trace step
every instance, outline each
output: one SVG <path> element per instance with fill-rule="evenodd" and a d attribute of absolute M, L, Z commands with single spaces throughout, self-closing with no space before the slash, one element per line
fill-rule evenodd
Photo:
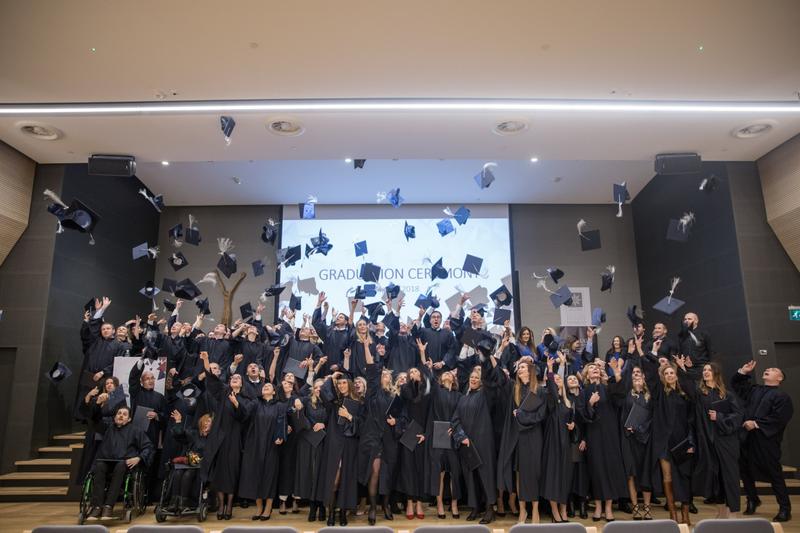
<path fill-rule="evenodd" d="M 75 444 L 60 446 L 47 446 L 38 448 L 37 450 L 41 458 L 67 458 L 71 457 L 72 447 L 82 447 L 82 443 L 80 444 Z"/>
<path fill-rule="evenodd" d="M 79 433 L 56 435 L 50 438 L 55 444 L 53 445 L 61 445 L 65 444 L 83 442 L 85 437 L 84 432 Z"/>
<path fill-rule="evenodd" d="M 47 471 L 69 472 L 72 460 L 64 458 L 36 458 L 38 459 L 21 460 L 14 463 L 19 472 L 49 472 Z"/>
<path fill-rule="evenodd" d="M 63 487 L 67 485 L 69 481 L 70 473 L 66 471 L 61 472 L 51 471 L 46 471 L 42 472 L 13 472 L 8 474 L 0 475 L 0 487 L 44 486 L 58 486 Z"/>
<path fill-rule="evenodd" d="M 0 502 L 30 502 L 34 501 L 38 502 L 51 501 L 67 501 L 67 487 L 54 487 L 33 486 L 29 487 L 0 487 Z"/>

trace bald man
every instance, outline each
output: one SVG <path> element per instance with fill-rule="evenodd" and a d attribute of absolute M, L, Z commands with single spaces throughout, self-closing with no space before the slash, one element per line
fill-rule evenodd
<path fill-rule="evenodd" d="M 709 362 L 712 358 L 711 338 L 707 331 L 700 328 L 700 320 L 697 314 L 693 312 L 689 312 L 684 315 L 681 329 L 678 334 L 679 342 L 679 353 L 691 357 L 693 364 L 692 368 L 701 371 L 705 363 Z"/>
<path fill-rule="evenodd" d="M 776 522 L 783 522 L 791 520 L 791 505 L 783 475 L 781 463 L 781 444 L 783 433 L 793 414 L 793 406 L 790 396 L 779 388 L 786 377 L 780 368 L 766 368 L 762 375 L 764 385 L 755 385 L 751 374 L 757 363 L 752 360 L 739 369 L 731 381 L 732 388 L 742 400 L 745 406 L 743 429 L 746 433 L 746 438 L 741 448 L 740 461 L 740 471 L 747 500 L 745 515 L 753 515 L 760 504 L 755 485 L 756 480 L 770 482 L 779 506 L 778 514 L 772 519 Z"/>

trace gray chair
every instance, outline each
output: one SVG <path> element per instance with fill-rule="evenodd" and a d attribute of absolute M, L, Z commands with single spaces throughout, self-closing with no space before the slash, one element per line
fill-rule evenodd
<path fill-rule="evenodd" d="M 645 533 L 679 533 L 680 529 L 678 525 L 675 521 L 667 519 L 659 519 L 661 520 L 643 521 L 616 521 L 605 524 L 602 529 L 603 533 L 636 533 L 640 532 Z"/>
<path fill-rule="evenodd" d="M 107 528 L 98 524 L 90 524 L 85 526 L 43 526 L 35 527 L 31 533 L 109 533 Z"/>
<path fill-rule="evenodd" d="M 768 520 L 761 518 L 750 518 L 746 519 L 708 519 L 699 521 L 694 528 L 694 533 L 773 533 L 773 528 L 771 524 Z"/>
<path fill-rule="evenodd" d="M 553 524 L 515 524 L 510 528 L 509 533 L 586 533 L 586 529 L 582 524 L 575 522 L 569 522 L 571 523 Z"/>
<path fill-rule="evenodd" d="M 300 533 L 298 530 L 292 527 L 284 526 L 232 526 L 223 528 L 222 533 Z"/>
<path fill-rule="evenodd" d="M 346 532 L 351 533 L 395 533 L 392 528 L 384 526 L 364 526 L 356 527 L 347 526 L 343 527 L 323 527 L 318 530 L 317 533 L 342 533 Z"/>
<path fill-rule="evenodd" d="M 134 525 L 136 526 L 131 526 L 127 529 L 127 533 L 204 533 L 204 529 L 202 527 L 190 525 L 171 525 L 167 526 L 163 525 Z"/>
<path fill-rule="evenodd" d="M 492 533 L 491 529 L 485 525 L 475 524 L 466 524 L 462 525 L 427 526 L 422 526 L 415 528 L 413 533 Z M 585 533 L 582 527 L 581 533 Z"/>

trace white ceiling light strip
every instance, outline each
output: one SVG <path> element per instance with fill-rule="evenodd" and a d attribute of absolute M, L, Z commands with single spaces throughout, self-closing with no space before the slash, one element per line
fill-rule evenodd
<path fill-rule="evenodd" d="M 494 111 L 521 112 L 541 111 L 635 113 L 721 113 L 725 114 L 756 113 L 800 114 L 800 102 L 668 101 L 551 100 L 447 99 L 310 99 L 306 100 L 254 100 L 232 101 L 164 102 L 42 104 L 0 104 L 0 116 L 107 115 L 222 113 L 227 112 L 472 112 Z"/>

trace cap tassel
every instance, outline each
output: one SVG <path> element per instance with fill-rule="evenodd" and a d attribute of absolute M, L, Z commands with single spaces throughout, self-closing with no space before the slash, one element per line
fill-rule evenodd
<path fill-rule="evenodd" d="M 681 280 L 679 277 L 675 277 L 671 279 L 671 286 L 669 292 L 668 299 L 668 303 L 671 303 L 671 300 L 678 284 L 679 284 Z"/>
<path fill-rule="evenodd" d="M 56 193 L 49 189 L 45 189 L 43 192 L 44 196 L 48 198 L 53 202 L 65 208 L 69 208 L 61 199 Z"/>
<path fill-rule="evenodd" d="M 229 238 L 217 238 L 218 246 L 220 255 L 226 254 L 234 248 L 233 241 Z"/>
<path fill-rule="evenodd" d="M 583 233 L 584 229 L 586 229 L 587 223 L 584 219 L 580 219 L 577 224 L 577 227 L 578 233 L 580 237 L 588 240 L 588 236 L 587 238 Z"/>
<path fill-rule="evenodd" d="M 217 276 L 215 272 L 208 272 L 199 282 L 198 280 L 197 284 L 207 283 L 211 283 L 214 287 L 216 287 L 217 281 Z"/>
<path fill-rule="evenodd" d="M 92 233 L 89 233 L 90 240 L 89 241 L 89 245 L 95 245 L 95 240 Z"/>
<path fill-rule="evenodd" d="M 188 217 L 189 221 L 187 226 L 191 229 L 197 229 L 196 227 L 197 219 L 191 214 L 189 214 Z"/>
<path fill-rule="evenodd" d="M 388 194 L 387 192 L 379 192 L 377 193 L 376 194 L 376 203 L 380 204 L 387 200 Z"/>
<path fill-rule="evenodd" d="M 624 202 L 620 201 L 618 203 L 618 211 L 616 215 L 616 218 L 622 218 L 623 214 L 622 211 L 622 207 L 623 203 Z"/>
<path fill-rule="evenodd" d="M 537 288 L 540 288 L 551 294 L 555 294 L 555 292 L 550 290 L 547 286 L 546 281 L 545 279 L 539 279 L 537 282 Z"/>
<path fill-rule="evenodd" d="M 159 246 L 155 246 L 155 247 L 148 248 L 148 253 L 151 257 L 152 259 L 156 259 L 158 256 L 160 251 L 160 247 Z"/>
<path fill-rule="evenodd" d="M 686 213 L 679 219 L 678 224 L 680 230 L 685 234 L 688 229 L 693 223 L 695 219 L 695 216 L 693 212 Z"/>

